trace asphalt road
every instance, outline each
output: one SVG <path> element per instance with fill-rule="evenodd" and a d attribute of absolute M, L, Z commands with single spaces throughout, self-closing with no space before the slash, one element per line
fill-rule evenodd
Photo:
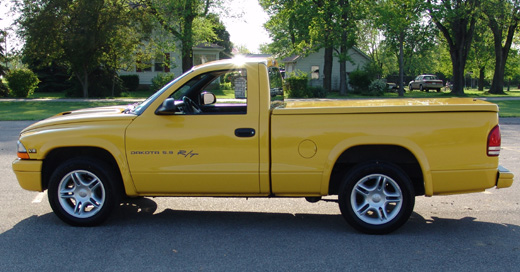
<path fill-rule="evenodd" d="M 11 169 L 11 163 L 15 157 L 17 134 L 28 122 L 0 122 L 0 247 L 0 271 L 159 271 L 372 271 L 376 270 L 397 271 L 518 271 L 520 266 L 520 138 L 520 119 L 502 119 L 501 123 L 503 148 L 500 162 L 515 173 L 515 183 L 510 189 L 490 189 L 484 193 L 426 198 L 418 196 L 412 218 L 400 229 L 390 235 L 374 236 L 357 233 L 343 221 L 336 203 L 322 202 L 312 204 L 300 199 L 152 198 L 139 199 L 125 204 L 103 226 L 91 228 L 71 227 L 63 223 L 52 213 L 45 194 L 26 191 L 20 188 Z"/>

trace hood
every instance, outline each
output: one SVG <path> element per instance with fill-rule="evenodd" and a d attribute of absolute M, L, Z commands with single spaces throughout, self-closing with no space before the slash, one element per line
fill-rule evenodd
<path fill-rule="evenodd" d="M 131 121 L 137 117 L 137 115 L 130 113 L 124 113 L 126 106 L 108 106 L 104 107 L 90 108 L 63 112 L 33 124 L 24 129 L 21 133 L 27 132 L 33 130 L 51 126 L 67 126 L 74 123 L 95 122 L 125 120 Z"/>

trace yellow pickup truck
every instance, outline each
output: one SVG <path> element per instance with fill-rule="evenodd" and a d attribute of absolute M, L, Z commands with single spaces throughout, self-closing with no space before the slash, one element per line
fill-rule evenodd
<path fill-rule="evenodd" d="M 415 196 L 479 192 L 491 187 L 504 188 L 512 185 L 514 174 L 498 165 L 501 139 L 496 105 L 481 100 L 456 98 L 436 99 L 318 100 L 283 101 L 283 96 L 272 94 L 272 90 L 279 90 L 280 74 L 266 59 L 233 59 L 208 63 L 194 68 L 171 82 L 142 103 L 130 106 L 94 108 L 61 113 L 25 128 L 20 134 L 17 150 L 18 158 L 11 165 L 22 188 L 35 191 L 48 190 L 49 203 L 57 216 L 70 225 L 89 226 L 101 224 L 118 205 L 123 197 L 154 196 L 284 197 L 304 197 L 311 202 L 320 201 L 322 196 L 337 195 L 341 212 L 347 222 L 359 231 L 378 234 L 391 232 L 405 223 L 414 209 Z"/>

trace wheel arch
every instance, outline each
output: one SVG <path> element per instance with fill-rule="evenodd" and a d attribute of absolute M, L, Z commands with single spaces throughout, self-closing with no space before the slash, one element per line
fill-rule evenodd
<path fill-rule="evenodd" d="M 365 145 L 355 145 L 343 151 L 337 158 L 333 166 L 329 177 L 328 194 L 333 195 L 337 194 L 341 183 L 344 177 L 354 166 L 364 162 L 375 161 L 382 161 L 394 164 L 401 168 L 411 179 L 416 195 L 423 195 L 428 192 L 428 182 L 424 180 L 429 178 L 423 173 L 430 172 L 423 167 L 416 155 L 408 149 L 399 145 L 391 144 L 367 144 Z"/>
<path fill-rule="evenodd" d="M 108 151 L 102 148 L 89 146 L 83 146 L 81 147 L 63 147 L 54 149 L 47 153 L 42 165 L 42 189 L 44 190 L 48 188 L 50 178 L 56 168 L 61 164 L 67 160 L 80 157 L 87 157 L 102 161 L 107 164 L 110 169 L 114 172 L 118 179 L 114 185 L 119 187 L 119 192 L 125 192 L 125 187 L 123 183 L 123 178 L 121 174 L 121 171 L 117 162 L 113 155 Z"/>

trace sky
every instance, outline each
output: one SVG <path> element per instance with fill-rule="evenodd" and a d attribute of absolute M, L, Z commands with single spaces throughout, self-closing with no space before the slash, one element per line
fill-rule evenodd
<path fill-rule="evenodd" d="M 268 16 L 258 2 L 258 0 L 232 0 L 231 3 L 229 13 L 232 17 L 228 19 L 225 15 L 220 17 L 227 30 L 230 34 L 232 43 L 236 46 L 245 46 L 253 53 L 259 53 L 259 45 L 266 43 L 270 43 L 271 41 L 267 32 L 263 27 L 263 24 L 268 20 Z M 238 14 L 238 18 L 232 18 L 234 14 Z"/>
<path fill-rule="evenodd" d="M 230 34 L 230 38 L 232 42 L 236 47 L 241 46 L 245 46 L 252 53 L 259 53 L 259 48 L 261 44 L 267 43 L 271 42 L 267 32 L 263 27 L 263 24 L 268 20 L 268 16 L 258 3 L 258 0 L 228 0 L 226 5 L 226 10 L 219 11 L 222 13 L 221 20 Z M 0 29 L 4 30 L 11 25 L 14 18 L 8 14 L 10 1 L 0 1 Z M 13 36 L 12 38 L 8 38 L 8 43 L 7 48 L 8 50 L 14 46 L 14 41 L 10 45 L 9 40 L 15 41 Z"/>

